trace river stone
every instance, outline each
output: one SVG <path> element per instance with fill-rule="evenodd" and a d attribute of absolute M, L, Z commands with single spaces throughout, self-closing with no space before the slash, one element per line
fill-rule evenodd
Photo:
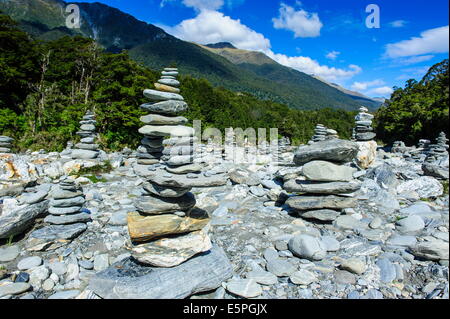
<path fill-rule="evenodd" d="M 167 117 L 162 115 L 154 114 L 149 114 L 151 115 L 141 116 L 140 121 L 146 124 L 151 125 L 182 125 L 187 123 L 189 121 L 184 117 Z"/>
<path fill-rule="evenodd" d="M 347 259 L 342 262 L 340 267 L 344 270 L 346 270 L 352 273 L 359 275 L 363 274 L 366 270 L 367 268 L 366 263 L 362 260 L 358 258 L 351 258 Z"/>
<path fill-rule="evenodd" d="M 238 184 L 245 184 L 249 186 L 256 186 L 262 183 L 260 179 L 257 175 L 250 171 L 245 169 L 237 168 L 239 169 L 232 170 L 229 174 L 230 179 L 235 183 Z"/>
<path fill-rule="evenodd" d="M 48 194 L 48 192 L 44 191 L 37 191 L 39 192 L 31 193 L 24 193 L 19 199 L 19 203 L 23 204 L 22 203 L 30 205 L 43 201 Z"/>
<path fill-rule="evenodd" d="M 170 79 L 161 79 L 157 81 L 159 82 L 158 83 L 165 85 L 171 86 L 174 87 L 178 87 L 180 86 L 180 82 L 176 80 Z"/>
<path fill-rule="evenodd" d="M 165 137 L 166 136 L 173 136 L 171 137 L 178 136 L 185 137 L 194 135 L 194 129 L 190 127 L 182 126 L 170 126 L 168 125 L 158 126 L 147 125 L 139 129 L 139 133 L 145 135 Z"/>
<path fill-rule="evenodd" d="M 298 271 L 291 274 L 290 278 L 291 282 L 297 285 L 308 285 L 318 280 L 314 273 L 304 269 L 302 269 Z"/>
<path fill-rule="evenodd" d="M 390 283 L 395 280 L 396 276 L 396 270 L 395 265 L 386 258 L 381 258 L 377 260 L 376 264 L 380 270 L 380 280 L 385 283 Z"/>
<path fill-rule="evenodd" d="M 247 273 L 246 277 L 247 279 L 251 279 L 260 284 L 265 285 L 273 285 L 277 283 L 278 283 L 278 281 L 277 276 L 269 272 L 260 269 L 258 270 L 254 270 L 248 273 Z"/>
<path fill-rule="evenodd" d="M 351 230 L 358 229 L 363 229 L 367 228 L 368 225 L 365 224 L 360 221 L 349 215 L 341 215 L 343 216 L 339 216 L 334 222 L 334 225 L 338 228 Z"/>
<path fill-rule="evenodd" d="M 64 225 L 78 223 L 85 223 L 91 221 L 91 218 L 89 214 L 83 213 L 78 213 L 80 214 L 76 214 L 57 216 L 51 215 L 47 216 L 44 220 L 44 222 L 52 224 L 60 225 Z"/>
<path fill-rule="evenodd" d="M 162 197 L 173 198 L 177 198 L 181 197 L 187 193 L 191 191 L 192 188 L 186 188 L 164 187 L 157 185 L 159 184 L 151 183 L 145 183 L 143 186 L 146 191 L 152 194 Z"/>
<path fill-rule="evenodd" d="M 97 144 L 91 144 L 79 143 L 74 146 L 78 149 L 86 150 L 95 151 L 99 148 L 99 145 Z"/>
<path fill-rule="evenodd" d="M 63 199 L 67 199 L 83 196 L 83 193 L 79 191 L 67 191 L 62 189 L 58 187 L 59 188 L 54 189 L 50 194 L 51 198 L 56 200 Z"/>
<path fill-rule="evenodd" d="M 168 213 L 180 211 L 187 211 L 195 206 L 196 202 L 195 197 L 192 193 L 188 193 L 180 197 L 174 198 L 169 198 L 161 197 L 156 195 L 144 196 L 139 198 L 135 200 L 134 204 L 137 210 L 142 213 L 148 215 L 159 215 L 164 213 Z"/>
<path fill-rule="evenodd" d="M 34 204 L 18 210 L 16 210 L 5 216 L 0 216 L 0 239 L 6 239 L 20 234 L 32 226 L 36 218 L 42 215 L 47 211 L 49 202 L 50 201 L 46 200 L 35 204 Z"/>
<path fill-rule="evenodd" d="M 158 83 L 154 83 L 155 89 L 159 91 L 171 93 L 180 93 L 180 89 L 176 88 L 166 85 Z"/>
<path fill-rule="evenodd" d="M 72 214 L 80 212 L 82 208 L 82 206 L 74 206 L 72 207 L 50 207 L 48 210 L 48 212 L 52 215 L 56 215 L 56 216 Z"/>
<path fill-rule="evenodd" d="M 145 137 L 141 140 L 141 144 L 145 146 L 147 146 L 154 149 L 158 149 L 161 148 L 163 140 L 163 138 L 162 137 L 158 137 L 154 138 Z"/>
<path fill-rule="evenodd" d="M 443 185 L 439 181 L 432 177 L 427 176 L 423 176 L 418 178 L 404 182 L 397 187 L 397 191 L 398 195 L 408 198 L 419 199 L 423 198 L 438 197 L 442 195 L 444 190 Z"/>
<path fill-rule="evenodd" d="M 348 182 L 353 180 L 353 174 L 357 169 L 340 165 L 336 165 L 332 163 L 324 161 L 313 161 L 308 163 L 303 166 L 302 174 L 309 180 L 323 182 Z"/>
<path fill-rule="evenodd" d="M 326 247 L 323 242 L 316 238 L 309 235 L 299 235 L 290 239 L 288 245 L 290 251 L 296 256 L 310 260 L 314 261 L 318 261 L 324 259 L 326 255 L 327 251 L 326 252 Z"/>
<path fill-rule="evenodd" d="M 357 282 L 356 281 L 355 275 L 347 271 L 340 270 L 336 270 L 334 274 L 335 280 L 336 283 L 344 285 L 353 285 Z"/>
<path fill-rule="evenodd" d="M 137 260 L 142 263 L 157 267 L 175 267 L 196 255 L 207 251 L 212 248 L 211 242 L 205 230 L 201 230 L 187 234 L 174 236 L 135 246 L 132 250 L 133 251 L 132 256 Z"/>
<path fill-rule="evenodd" d="M 127 258 L 114 264 L 106 270 L 96 274 L 91 277 L 88 288 L 99 296 L 105 299 L 182 299 L 192 295 L 216 289 L 220 287 L 223 282 L 232 277 L 233 273 L 232 267 L 222 248 L 213 245 L 212 249 L 205 253 L 199 255 L 173 268 L 162 268 L 146 266 L 140 264 L 132 258 Z"/>
<path fill-rule="evenodd" d="M 95 125 L 89 124 L 84 124 L 80 126 L 80 129 L 83 131 L 91 132 L 95 131 Z"/>
<path fill-rule="evenodd" d="M 0 298 L 4 296 L 11 295 L 17 295 L 27 291 L 32 287 L 29 283 L 9 283 L 11 284 L 0 285 Z"/>
<path fill-rule="evenodd" d="M 17 267 L 20 270 L 26 270 L 40 266 L 43 262 L 42 258 L 38 256 L 32 256 L 23 259 L 18 262 Z"/>
<path fill-rule="evenodd" d="M 341 213 L 333 210 L 316 210 L 314 211 L 310 211 L 301 214 L 301 217 L 307 219 L 313 219 L 321 221 L 326 222 L 334 221 L 337 217 L 341 215 Z"/>
<path fill-rule="evenodd" d="M 286 260 L 275 258 L 267 261 L 267 270 L 278 277 L 287 277 L 289 276 L 296 271 L 296 268 L 293 266 L 294 265 Z"/>
<path fill-rule="evenodd" d="M 78 197 L 63 199 L 51 199 L 50 202 L 50 206 L 53 207 L 64 207 L 81 206 L 85 203 L 85 199 L 84 196 L 78 196 Z"/>
<path fill-rule="evenodd" d="M 178 74 L 177 70 L 172 70 L 168 71 L 163 71 L 160 73 L 164 76 L 171 76 L 176 77 Z"/>
<path fill-rule="evenodd" d="M 170 166 L 176 166 L 189 165 L 193 163 L 194 161 L 194 157 L 189 155 L 185 156 L 171 156 L 167 161 L 166 159 L 166 164 Z"/>
<path fill-rule="evenodd" d="M 434 177 L 440 179 L 449 179 L 449 171 L 448 167 L 442 167 L 438 165 L 436 165 L 432 163 L 423 163 L 422 168 L 424 175 Z"/>
<path fill-rule="evenodd" d="M 182 156 L 193 155 L 193 151 L 194 151 L 192 146 L 174 146 L 172 147 L 165 147 L 162 153 L 164 154 L 162 155 L 173 156 Z"/>
<path fill-rule="evenodd" d="M 331 209 L 338 210 L 348 208 L 352 208 L 356 207 L 357 199 L 353 198 L 345 197 L 340 197 L 331 195 L 329 196 L 297 196 L 289 198 L 286 202 L 287 205 L 293 209 L 302 211 L 309 210 Z"/>
<path fill-rule="evenodd" d="M 246 298 L 254 298 L 259 296 L 262 294 L 262 290 L 261 286 L 257 284 L 255 280 L 249 279 L 234 279 L 226 284 L 226 290 L 235 295 L 237 295 Z"/>
<path fill-rule="evenodd" d="M 143 93 L 145 97 L 151 100 L 156 102 L 161 101 L 175 100 L 178 101 L 184 101 L 184 98 L 180 95 L 175 93 L 171 93 L 163 92 L 149 89 L 145 89 Z"/>
<path fill-rule="evenodd" d="M 19 247 L 15 245 L 12 246 L 0 247 L 0 263 L 13 261 L 13 260 L 17 258 L 20 252 Z"/>
<path fill-rule="evenodd" d="M 162 144 L 166 147 L 177 146 L 193 146 L 194 143 L 198 141 L 198 138 L 194 136 L 190 136 L 192 137 L 176 137 L 163 140 Z"/>
<path fill-rule="evenodd" d="M 51 295 L 48 299 L 57 299 L 61 300 L 62 299 L 64 300 L 69 299 L 73 299 L 79 295 L 81 291 L 77 290 L 67 290 L 65 291 L 59 291 Z"/>
<path fill-rule="evenodd" d="M 433 240 L 431 241 L 421 242 L 409 248 L 411 252 L 414 256 L 428 260 L 436 261 L 443 260 L 449 260 L 449 244 L 441 240 Z"/>
<path fill-rule="evenodd" d="M 201 171 L 202 170 L 202 166 L 198 164 L 189 164 L 191 165 L 186 165 L 179 167 L 170 167 L 170 166 L 165 168 L 169 173 L 178 174 L 182 174 L 197 173 Z"/>
<path fill-rule="evenodd" d="M 71 155 L 72 158 L 75 159 L 94 159 L 98 157 L 99 153 L 100 152 L 94 151 L 77 149 L 73 149 Z"/>
<path fill-rule="evenodd" d="M 184 101 L 168 100 L 169 101 L 165 101 L 156 103 L 149 103 L 141 105 L 140 108 L 146 111 L 153 112 L 160 114 L 164 114 L 171 115 L 177 114 L 183 112 L 187 110 L 188 106 Z"/>
<path fill-rule="evenodd" d="M 419 232 L 425 228 L 425 224 L 423 219 L 420 216 L 416 215 L 412 215 L 400 220 L 396 222 L 396 227 L 398 231 L 404 234 L 411 233 Z"/>
<path fill-rule="evenodd" d="M 339 194 L 352 193 L 360 189 L 361 184 L 358 182 L 340 182 L 322 183 L 318 183 L 309 181 L 305 181 L 292 179 L 286 182 L 283 187 L 287 192 L 294 193 L 319 194 L 328 195 Z"/>
<path fill-rule="evenodd" d="M 145 242 L 160 237 L 171 235 L 187 233 L 200 230 L 206 226 L 210 221 L 210 220 L 206 212 L 198 209 L 194 209 L 185 217 L 181 217 L 171 214 L 144 217 L 137 213 L 128 213 L 128 228 L 131 240 L 135 242 Z"/>
<path fill-rule="evenodd" d="M 52 225 L 41 228 L 31 233 L 30 238 L 40 239 L 46 241 L 53 241 L 61 239 L 64 240 L 68 240 L 72 239 L 76 237 L 87 229 L 86 224 L 82 223 L 76 223 L 78 224 L 64 225 Z"/>
<path fill-rule="evenodd" d="M 336 162 L 340 163 L 351 162 L 356 156 L 358 152 L 358 147 L 356 143 L 348 141 L 337 139 L 329 140 L 315 143 L 311 145 L 303 146 L 299 147 L 295 153 L 294 160 L 295 164 L 299 166 L 303 165 L 311 161 L 316 160 L 322 160 Z"/>

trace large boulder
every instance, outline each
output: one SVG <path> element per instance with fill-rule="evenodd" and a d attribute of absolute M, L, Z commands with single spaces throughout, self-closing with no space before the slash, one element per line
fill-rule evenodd
<path fill-rule="evenodd" d="M 145 266 L 137 262 L 132 258 L 127 258 L 114 264 L 109 268 L 91 277 L 89 285 L 89 289 L 99 296 L 105 299 L 182 299 L 195 294 L 213 290 L 219 288 L 223 282 L 232 277 L 233 273 L 232 267 L 222 248 L 214 245 L 211 250 L 187 261 L 181 265 L 171 268 L 161 268 Z"/>
<path fill-rule="evenodd" d="M 403 197 L 417 200 L 423 198 L 438 197 L 442 195 L 444 190 L 443 185 L 439 181 L 432 177 L 427 176 L 423 176 L 403 183 L 397 187 L 397 191 L 398 195 Z"/>
<path fill-rule="evenodd" d="M 359 148 L 356 158 L 357 163 L 361 168 L 366 169 L 370 167 L 375 161 L 377 153 L 377 143 L 374 141 L 370 141 L 366 142 L 356 142 Z"/>
<path fill-rule="evenodd" d="M 330 161 L 334 162 L 341 163 L 351 162 L 356 156 L 359 150 L 358 145 L 354 142 L 337 139 L 332 139 L 334 140 L 329 140 L 315 143 L 311 145 L 304 146 L 300 146 L 297 150 L 294 157 L 294 163 L 300 166 L 314 160 L 321 160 Z"/>

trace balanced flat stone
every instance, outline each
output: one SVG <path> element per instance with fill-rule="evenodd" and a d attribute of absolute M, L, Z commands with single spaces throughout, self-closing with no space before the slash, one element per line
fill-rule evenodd
<path fill-rule="evenodd" d="M 91 144 L 79 143 L 75 145 L 76 148 L 84 150 L 96 151 L 99 147 L 99 145 L 97 144 Z"/>
<path fill-rule="evenodd" d="M 88 150 L 74 149 L 73 148 L 71 155 L 73 159 L 94 159 L 98 157 L 99 153 L 100 152 Z"/>
<path fill-rule="evenodd" d="M 180 93 L 180 89 L 167 85 L 158 83 L 154 83 L 155 88 L 160 91 L 172 93 Z"/>
<path fill-rule="evenodd" d="M 159 126 L 147 125 L 139 129 L 139 133 L 145 135 L 165 137 L 166 136 L 170 136 L 174 137 L 177 136 L 186 137 L 193 136 L 194 134 L 194 129 L 190 127 L 182 126 L 173 126 L 165 125 Z"/>
<path fill-rule="evenodd" d="M 175 93 L 171 93 L 163 92 L 149 89 L 145 89 L 147 90 L 144 90 L 144 96 L 151 100 L 152 101 L 166 101 L 171 100 L 180 101 L 184 101 L 184 98 L 180 95 Z"/>
<path fill-rule="evenodd" d="M 192 188 L 191 187 L 185 188 L 167 187 L 163 187 L 159 185 L 152 183 L 145 183 L 143 187 L 147 191 L 152 194 L 164 197 L 173 198 L 177 198 L 182 196 L 189 192 Z"/>
<path fill-rule="evenodd" d="M 164 138 L 160 137 L 153 138 L 146 137 L 142 139 L 141 142 L 142 145 L 147 146 L 153 148 L 160 148 L 162 145 L 163 139 Z"/>
<path fill-rule="evenodd" d="M 91 277 L 88 288 L 99 296 L 105 299 L 182 299 L 194 294 L 213 290 L 219 288 L 223 282 L 232 277 L 233 273 L 232 267 L 222 248 L 214 245 L 210 251 L 196 256 L 176 267 L 170 268 L 161 268 L 145 266 L 130 258 L 125 259 L 113 265 L 109 268 Z"/>
<path fill-rule="evenodd" d="M 208 187 L 221 186 L 227 184 L 228 176 L 224 174 L 219 174 L 206 177 L 203 173 L 201 174 L 197 174 L 197 178 L 188 178 L 187 175 L 179 175 L 173 174 L 166 175 L 169 173 L 163 169 L 159 169 L 155 171 L 150 171 L 145 167 L 139 167 L 139 165 L 134 167 L 135 173 L 141 176 L 145 176 L 150 181 L 164 187 L 175 187 L 179 188 L 200 187 Z"/>
<path fill-rule="evenodd" d="M 302 213 L 301 216 L 302 218 L 311 219 L 317 220 L 325 222 L 330 222 L 334 221 L 337 217 L 339 217 L 341 213 L 333 210 L 329 210 L 327 209 L 325 210 L 321 210 L 307 211 L 306 213 Z"/>
<path fill-rule="evenodd" d="M 316 160 L 322 160 L 336 162 L 340 163 L 351 162 L 356 156 L 358 152 L 358 147 L 356 143 L 348 141 L 337 139 L 329 140 L 315 143 L 311 145 L 303 146 L 299 147 L 296 152 L 294 157 L 294 161 L 296 165 L 301 166 L 311 161 Z"/>
<path fill-rule="evenodd" d="M 179 156 L 184 156 L 193 155 L 193 147 L 191 146 L 175 146 L 171 147 L 165 147 L 162 153 L 164 154 L 162 155 Z"/>
<path fill-rule="evenodd" d="M 0 239 L 7 239 L 13 236 L 18 235 L 25 231 L 32 226 L 35 220 L 46 212 L 48 208 L 49 203 L 48 199 L 44 201 L 40 202 L 12 212 L 9 214 L 4 216 L 0 216 Z"/>
<path fill-rule="evenodd" d="M 167 213 L 171 213 L 181 211 L 185 211 L 189 210 L 194 207 L 196 203 L 195 197 L 192 193 L 188 193 L 178 198 L 168 198 L 160 197 L 155 195 L 151 196 L 144 196 L 137 199 L 134 203 L 135 206 L 138 211 L 146 215 L 158 215 Z"/>
<path fill-rule="evenodd" d="M 44 222 L 57 225 L 64 225 L 78 223 L 85 223 L 91 221 L 91 218 L 89 214 L 85 213 L 78 213 L 80 214 L 75 214 L 58 216 L 48 215 L 44 220 Z"/>
<path fill-rule="evenodd" d="M 163 71 L 160 73 L 164 76 L 178 76 L 179 73 L 176 71 Z"/>
<path fill-rule="evenodd" d="M 48 212 L 53 215 L 58 215 L 56 216 L 62 215 L 73 214 L 78 212 L 81 211 L 82 207 L 81 204 L 80 206 L 64 207 L 49 207 Z"/>
<path fill-rule="evenodd" d="M 176 166 L 189 165 L 193 163 L 194 161 L 194 157 L 189 155 L 185 155 L 187 156 L 171 156 L 167 161 L 166 159 L 166 164 L 170 166 Z"/>
<path fill-rule="evenodd" d="M 352 208 L 356 207 L 357 201 L 355 198 L 341 197 L 331 195 L 329 196 L 302 196 L 292 197 L 287 200 L 286 204 L 293 209 L 302 211 L 307 210 L 334 209 L 338 210 L 348 208 Z"/>
<path fill-rule="evenodd" d="M 143 116 L 139 120 L 145 124 L 152 125 L 182 125 L 187 123 L 188 122 L 187 118 L 183 117 L 169 117 L 161 115 L 155 114 L 149 114 L 151 115 Z"/>
<path fill-rule="evenodd" d="M 197 137 L 174 137 L 176 138 L 172 138 L 163 140 L 163 145 L 167 147 L 176 146 L 192 146 L 198 140 Z"/>
<path fill-rule="evenodd" d="M 55 207 L 66 207 L 79 206 L 84 204 L 85 203 L 85 199 L 84 196 L 78 196 L 78 197 L 63 199 L 52 199 L 50 202 L 50 206 Z"/>
<path fill-rule="evenodd" d="M 147 103 L 140 106 L 140 108 L 146 111 L 153 112 L 160 114 L 166 114 L 171 115 L 181 113 L 187 110 L 188 106 L 184 101 L 170 100 L 166 101 L 165 101 L 157 103 Z"/>
<path fill-rule="evenodd" d="M 128 213 L 128 228 L 131 240 L 137 242 L 145 242 L 160 237 L 168 235 L 181 234 L 200 230 L 208 224 L 210 220 L 206 212 L 200 210 L 194 209 L 185 217 L 180 217 L 172 214 L 144 217 L 137 213 Z"/>
<path fill-rule="evenodd" d="M 309 180 L 321 182 L 348 182 L 353 180 L 353 173 L 357 171 L 356 168 L 340 165 L 336 165 L 332 163 L 325 161 L 311 161 L 303 166 L 302 174 Z"/>
<path fill-rule="evenodd" d="M 208 251 L 213 247 L 206 231 L 201 230 L 182 235 L 178 235 L 135 246 L 132 250 L 133 252 L 132 256 L 139 261 L 146 264 L 157 267 L 173 267 L 177 266 L 196 255 Z"/>
<path fill-rule="evenodd" d="M 292 179 L 286 182 L 283 187 L 285 190 L 291 193 L 319 194 L 327 195 L 352 193 L 360 189 L 362 183 L 356 182 L 343 182 L 317 183 L 309 181 L 305 181 Z"/>
<path fill-rule="evenodd" d="M 35 231 L 30 234 L 30 238 L 33 238 L 42 240 L 47 241 L 64 240 L 68 240 L 72 239 L 76 237 L 87 229 L 86 224 L 82 223 L 76 223 L 78 224 L 64 225 L 52 225 L 41 228 Z"/>
<path fill-rule="evenodd" d="M 157 81 L 159 82 L 158 83 L 169 86 L 174 87 L 178 87 L 180 86 L 180 82 L 176 80 L 172 79 L 161 79 Z"/>

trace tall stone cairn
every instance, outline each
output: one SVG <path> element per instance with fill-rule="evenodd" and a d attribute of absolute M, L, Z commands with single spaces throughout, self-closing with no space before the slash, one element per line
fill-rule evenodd
<path fill-rule="evenodd" d="M 73 150 L 71 155 L 73 159 L 94 159 L 98 157 L 99 153 L 99 145 L 94 143 L 97 137 L 96 130 L 96 122 L 94 113 L 91 111 L 87 111 L 80 122 L 80 130 L 76 134 L 81 137 L 80 143 L 76 144 Z"/>
<path fill-rule="evenodd" d="M 180 84 L 176 79 L 179 71 L 175 68 L 165 68 L 160 79 L 155 85 L 156 90 L 145 89 L 144 94 L 151 102 L 140 106 L 151 114 L 140 118 L 145 125 L 138 131 L 145 136 L 138 151 L 138 165 L 146 167 L 149 173 L 145 174 L 146 181 L 143 186 L 145 195 L 135 201 L 136 212 L 128 213 L 128 227 L 132 245 L 131 249 L 133 257 L 143 264 L 159 267 L 175 267 L 198 254 L 210 250 L 212 246 L 207 233 L 210 220 L 208 215 L 205 211 L 195 208 L 196 202 L 195 196 L 190 192 L 192 188 L 201 177 L 201 166 L 194 164 L 193 152 L 194 136 L 194 129 L 183 125 L 189 121 L 185 118 L 176 115 L 188 108 L 178 88 Z"/>
<path fill-rule="evenodd" d="M 6 154 L 10 154 L 11 153 L 12 143 L 14 140 L 13 138 L 6 136 L 0 136 L 0 153 Z"/>
<path fill-rule="evenodd" d="M 436 140 L 436 143 L 434 144 L 429 145 L 429 149 L 428 154 L 426 160 L 426 162 L 433 162 L 439 160 L 448 155 L 448 151 L 449 147 L 447 144 L 449 140 L 447 138 L 445 133 L 441 132 Z"/>
<path fill-rule="evenodd" d="M 365 107 L 360 107 L 359 112 L 359 113 L 355 118 L 356 123 L 355 132 L 355 136 L 356 141 L 359 141 L 364 142 L 374 140 L 376 136 L 377 135 L 373 132 L 372 123 L 374 116 L 368 113 L 368 109 Z"/>
<path fill-rule="evenodd" d="M 317 124 L 314 131 L 314 135 L 311 140 L 310 143 L 312 142 L 314 143 L 318 142 L 325 141 L 327 136 L 327 127 L 321 124 Z"/>

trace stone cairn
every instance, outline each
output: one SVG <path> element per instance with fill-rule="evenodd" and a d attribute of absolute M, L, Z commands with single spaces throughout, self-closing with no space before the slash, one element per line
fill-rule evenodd
<path fill-rule="evenodd" d="M 142 166 L 136 172 L 147 179 L 143 186 L 145 194 L 134 202 L 137 212 L 129 213 L 128 218 L 128 227 L 132 245 L 132 256 L 141 263 L 152 266 L 161 267 L 174 267 L 200 253 L 210 250 L 212 246 L 207 231 L 210 219 L 207 213 L 195 208 L 196 202 L 195 196 L 189 191 L 200 182 L 201 166 L 193 162 L 194 129 L 183 125 L 187 123 L 188 119 L 175 115 L 186 110 L 187 106 L 178 88 L 180 84 L 176 79 L 179 71 L 175 68 L 165 68 L 159 81 L 155 85 L 156 90 L 144 90 L 144 96 L 151 100 L 151 103 L 143 104 L 141 108 L 152 113 L 140 119 L 145 125 L 138 131 L 145 136 L 138 153 L 138 165 Z"/>
<path fill-rule="evenodd" d="M 358 149 L 357 145 L 353 142 L 336 139 L 315 143 L 311 145 L 299 147 L 295 155 L 294 160 L 295 164 L 302 167 L 301 176 L 286 181 L 283 188 L 290 193 L 300 194 L 298 196 L 290 197 L 286 203 L 289 207 L 298 213 L 302 218 L 314 220 L 322 222 L 331 222 L 336 220 L 344 209 L 356 207 L 357 200 L 352 194 L 361 188 L 361 183 L 356 180 L 353 175 L 358 170 L 347 165 L 355 158 Z"/>
<path fill-rule="evenodd" d="M 408 151 L 408 149 L 403 141 L 396 141 L 395 143 L 394 141 L 391 151 L 394 153 L 404 153 Z"/>
<path fill-rule="evenodd" d="M 63 179 L 55 190 L 52 191 L 52 200 L 50 201 L 49 214 L 43 221 L 54 225 L 65 225 L 77 223 L 86 223 L 91 220 L 90 215 L 82 211 L 83 206 L 85 203 L 85 198 L 82 189 L 76 186 L 75 181 L 68 179 Z"/>
<path fill-rule="evenodd" d="M 426 160 L 426 162 L 434 162 L 439 160 L 443 158 L 448 155 L 448 151 L 449 147 L 447 144 L 449 140 L 447 138 L 444 132 L 441 132 L 436 140 L 436 144 L 430 144 L 429 147 L 428 154 Z"/>
<path fill-rule="evenodd" d="M 330 129 L 328 127 L 327 131 L 326 140 L 335 139 L 339 139 L 338 132 L 336 130 Z"/>
<path fill-rule="evenodd" d="M 44 220 L 48 225 L 32 232 L 27 242 L 27 249 L 32 250 L 54 250 L 66 244 L 71 240 L 77 237 L 87 229 L 86 223 L 91 221 L 90 214 L 82 210 L 85 203 L 85 197 L 81 188 L 76 186 L 75 181 L 64 176 L 60 181 L 59 186 L 53 188 L 50 194 L 51 198 L 48 211 L 49 215 Z"/>
<path fill-rule="evenodd" d="M 321 124 L 317 124 L 314 131 L 314 135 L 311 140 L 310 143 L 312 142 L 313 143 L 318 142 L 325 141 L 327 136 L 327 127 Z"/>
<path fill-rule="evenodd" d="M 0 153 L 8 154 L 11 153 L 12 143 L 14 140 L 13 138 L 6 136 L 0 136 Z"/>
<path fill-rule="evenodd" d="M 96 124 L 94 112 L 88 111 L 83 117 L 82 121 L 80 121 L 80 130 L 76 134 L 81 137 L 80 143 L 76 144 L 74 149 L 72 151 L 72 159 L 94 159 L 98 157 L 99 153 L 99 145 L 94 143 L 97 136 L 95 132 L 96 128 L 95 124 Z"/>
<path fill-rule="evenodd" d="M 376 134 L 373 132 L 372 123 L 374 116 L 368 113 L 368 109 L 366 107 L 362 107 L 359 110 L 359 114 L 355 118 L 356 124 L 354 138 L 357 141 L 363 142 L 375 140 Z"/>

